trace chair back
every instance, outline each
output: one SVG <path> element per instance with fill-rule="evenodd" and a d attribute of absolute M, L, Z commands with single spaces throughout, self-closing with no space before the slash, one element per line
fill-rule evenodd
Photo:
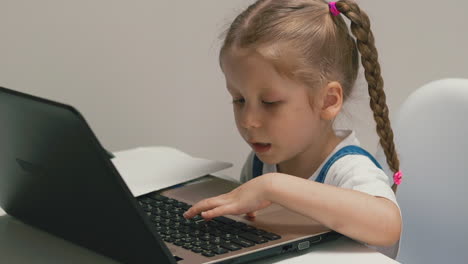
<path fill-rule="evenodd" d="M 468 126 L 468 79 L 443 79 L 426 84 L 411 94 L 403 104 L 392 125 L 394 132 L 397 151 L 400 159 L 400 167 L 404 175 L 402 184 L 398 187 L 397 198 L 403 216 L 403 228 L 399 255 L 396 259 L 404 263 L 468 263 Z M 383 165 L 387 165 L 381 148 L 375 157 Z"/>

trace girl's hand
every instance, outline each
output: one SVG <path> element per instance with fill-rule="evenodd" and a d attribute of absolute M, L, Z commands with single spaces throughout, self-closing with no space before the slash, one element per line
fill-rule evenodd
<path fill-rule="evenodd" d="M 184 217 L 188 219 L 200 213 L 202 217 L 208 220 L 220 216 L 229 214 L 236 215 L 247 213 L 249 217 L 254 217 L 256 211 L 270 206 L 272 202 L 269 200 L 268 195 L 271 184 L 271 174 L 266 174 L 255 178 L 245 183 L 228 193 L 202 200 L 195 204 L 188 210 L 184 213 Z"/>

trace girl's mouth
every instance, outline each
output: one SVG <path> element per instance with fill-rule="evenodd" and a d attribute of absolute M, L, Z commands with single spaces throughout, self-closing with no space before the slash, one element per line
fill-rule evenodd
<path fill-rule="evenodd" d="M 262 153 L 267 151 L 271 148 L 271 144 L 267 143 L 253 143 L 252 145 L 254 149 L 254 151 L 258 153 Z"/>

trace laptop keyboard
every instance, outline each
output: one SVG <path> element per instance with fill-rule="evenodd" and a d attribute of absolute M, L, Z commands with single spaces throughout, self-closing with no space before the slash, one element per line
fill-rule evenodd
<path fill-rule="evenodd" d="M 210 257 L 227 253 L 231 251 L 235 251 L 258 244 L 266 243 L 272 240 L 276 240 L 281 238 L 281 236 L 222 216 L 214 218 L 210 221 L 205 221 L 199 214 L 190 219 L 183 218 L 183 213 L 192 206 L 186 203 L 163 196 L 159 194 L 149 194 L 138 198 L 140 205 L 150 218 L 160 236 L 164 241 L 205 256 Z"/>

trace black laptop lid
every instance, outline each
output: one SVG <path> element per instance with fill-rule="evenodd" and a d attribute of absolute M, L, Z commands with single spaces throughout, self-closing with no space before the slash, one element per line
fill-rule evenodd
<path fill-rule="evenodd" d="M 174 258 L 162 241 L 156 238 L 157 234 L 137 205 L 136 201 L 82 116 L 72 107 L 24 94 L 0 87 L 0 206 L 9 214 L 26 223 L 44 230 L 125 263 L 175 263 Z"/>

